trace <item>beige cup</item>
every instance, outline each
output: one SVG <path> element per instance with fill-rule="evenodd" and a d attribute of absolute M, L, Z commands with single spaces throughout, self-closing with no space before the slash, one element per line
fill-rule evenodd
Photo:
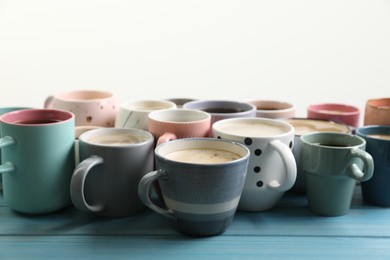
<path fill-rule="evenodd" d="M 153 134 L 157 141 L 157 145 L 172 140 L 184 138 L 197 137 L 206 137 L 210 130 L 211 115 L 203 111 L 192 109 L 176 109 L 174 110 L 161 110 L 152 112 L 148 115 L 149 121 L 148 130 Z"/>
<path fill-rule="evenodd" d="M 255 106 L 256 106 L 256 117 L 259 117 L 275 119 L 284 119 L 291 118 L 295 117 L 296 109 L 295 105 L 291 103 L 287 102 L 272 100 L 251 100 L 247 102 Z"/>
<path fill-rule="evenodd" d="M 148 130 L 148 114 L 153 111 L 167 109 L 175 109 L 177 108 L 176 104 L 170 101 L 164 100 L 136 100 L 132 101 L 127 101 L 121 104 L 120 108 L 117 115 L 115 125 L 116 128 L 135 128 L 144 130 Z"/>
<path fill-rule="evenodd" d="M 119 105 L 116 97 L 111 92 L 95 90 L 75 90 L 77 91 L 72 91 L 60 93 L 47 97 L 44 103 L 44 108 L 51 108 L 69 111 L 75 115 L 75 122 L 76 126 L 90 126 L 113 127 L 115 123 L 115 120 Z"/>
<path fill-rule="evenodd" d="M 366 102 L 364 118 L 364 125 L 390 125 L 390 98 L 379 98 L 377 99 L 370 99 Z"/>

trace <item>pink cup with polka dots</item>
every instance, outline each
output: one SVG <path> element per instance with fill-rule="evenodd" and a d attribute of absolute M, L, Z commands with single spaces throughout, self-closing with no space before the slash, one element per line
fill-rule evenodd
<path fill-rule="evenodd" d="M 75 116 L 75 123 L 76 127 L 81 126 L 110 127 L 114 126 L 117 113 L 119 108 L 119 104 L 117 99 L 112 92 L 96 90 L 75 90 L 77 91 L 72 91 L 60 93 L 47 97 L 44 104 L 44 108 L 58 109 L 72 112 Z"/>
<path fill-rule="evenodd" d="M 238 118 L 224 119 L 214 123 L 212 126 L 213 137 L 237 142 L 246 146 L 250 151 L 250 156 L 246 179 L 243 191 L 238 206 L 238 210 L 257 212 L 273 209 L 286 191 L 292 188 L 296 180 L 297 171 L 296 162 L 292 150 L 294 143 L 294 130 L 293 126 L 280 120 L 263 118 L 249 118 Z"/>

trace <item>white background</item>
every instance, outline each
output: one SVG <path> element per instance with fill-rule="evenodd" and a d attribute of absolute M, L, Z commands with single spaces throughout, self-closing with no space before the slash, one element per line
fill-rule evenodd
<path fill-rule="evenodd" d="M 177 97 L 244 100 L 253 99 L 272 99 L 294 102 L 298 109 L 298 116 L 306 116 L 306 108 L 310 103 L 331 102 L 351 104 L 363 109 L 367 98 L 390 97 L 390 1 L 360 0 L 294 1 L 246 0 L 228 1 L 179 1 L 61 0 L 0 0 L 0 106 L 13 106 L 20 105 L 42 107 L 45 97 L 54 93 L 78 89 L 96 89 L 112 91 L 121 101 L 137 99 L 161 99 Z"/>

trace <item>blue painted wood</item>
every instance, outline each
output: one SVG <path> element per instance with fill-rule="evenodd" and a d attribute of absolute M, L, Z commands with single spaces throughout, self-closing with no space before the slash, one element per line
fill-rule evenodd
<path fill-rule="evenodd" d="M 36 216 L 19 214 L 6 207 L 4 200 L 0 195 L 0 259 L 35 258 L 40 259 L 54 255 L 58 258 L 108 258 L 112 259 L 132 256 L 139 258 L 207 258 L 212 257 L 235 258 L 256 258 L 263 256 L 267 259 L 281 256 L 285 259 L 327 259 L 334 258 L 351 259 L 371 257 L 375 259 L 390 259 L 390 208 L 381 208 L 368 205 L 362 202 L 360 188 L 357 187 L 351 209 L 347 215 L 338 217 L 321 217 L 310 212 L 306 205 L 306 198 L 303 194 L 287 193 L 276 207 L 270 211 L 257 213 L 237 212 L 232 224 L 224 234 L 207 238 L 195 238 L 182 235 L 174 230 L 169 221 L 149 210 L 135 216 L 123 218 L 105 218 L 83 213 L 71 206 L 64 210 L 51 214 Z"/>

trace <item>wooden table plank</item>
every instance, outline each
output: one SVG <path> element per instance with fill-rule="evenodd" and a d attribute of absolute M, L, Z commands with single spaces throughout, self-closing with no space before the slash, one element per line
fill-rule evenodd
<path fill-rule="evenodd" d="M 349 214 L 338 217 L 323 217 L 315 215 L 307 209 L 305 197 L 299 194 L 287 194 L 275 209 L 266 212 L 252 213 L 238 212 L 233 222 L 224 235 L 249 236 L 267 236 L 316 237 L 320 236 L 327 237 L 377 237 L 390 238 L 390 209 L 375 207 L 364 204 L 356 198 Z M 103 218 L 83 213 L 72 207 L 56 213 L 38 216 L 18 214 L 6 207 L 0 207 L 0 236 L 15 236 L 41 236 L 48 235 L 52 236 L 69 235 L 165 235 L 180 236 L 172 227 L 168 220 L 149 210 L 135 216 L 124 218 Z"/>
<path fill-rule="evenodd" d="M 48 259 L 52 257 L 56 259 L 166 259 L 208 259 L 212 258 L 227 259 L 269 259 L 343 259 L 389 259 L 389 240 L 377 238 L 352 238 L 348 237 L 340 238 L 318 237 L 278 237 L 230 236 L 226 235 L 208 238 L 192 238 L 164 236 L 48 236 L 26 237 L 22 236 L 0 237 L 0 259 Z"/>

